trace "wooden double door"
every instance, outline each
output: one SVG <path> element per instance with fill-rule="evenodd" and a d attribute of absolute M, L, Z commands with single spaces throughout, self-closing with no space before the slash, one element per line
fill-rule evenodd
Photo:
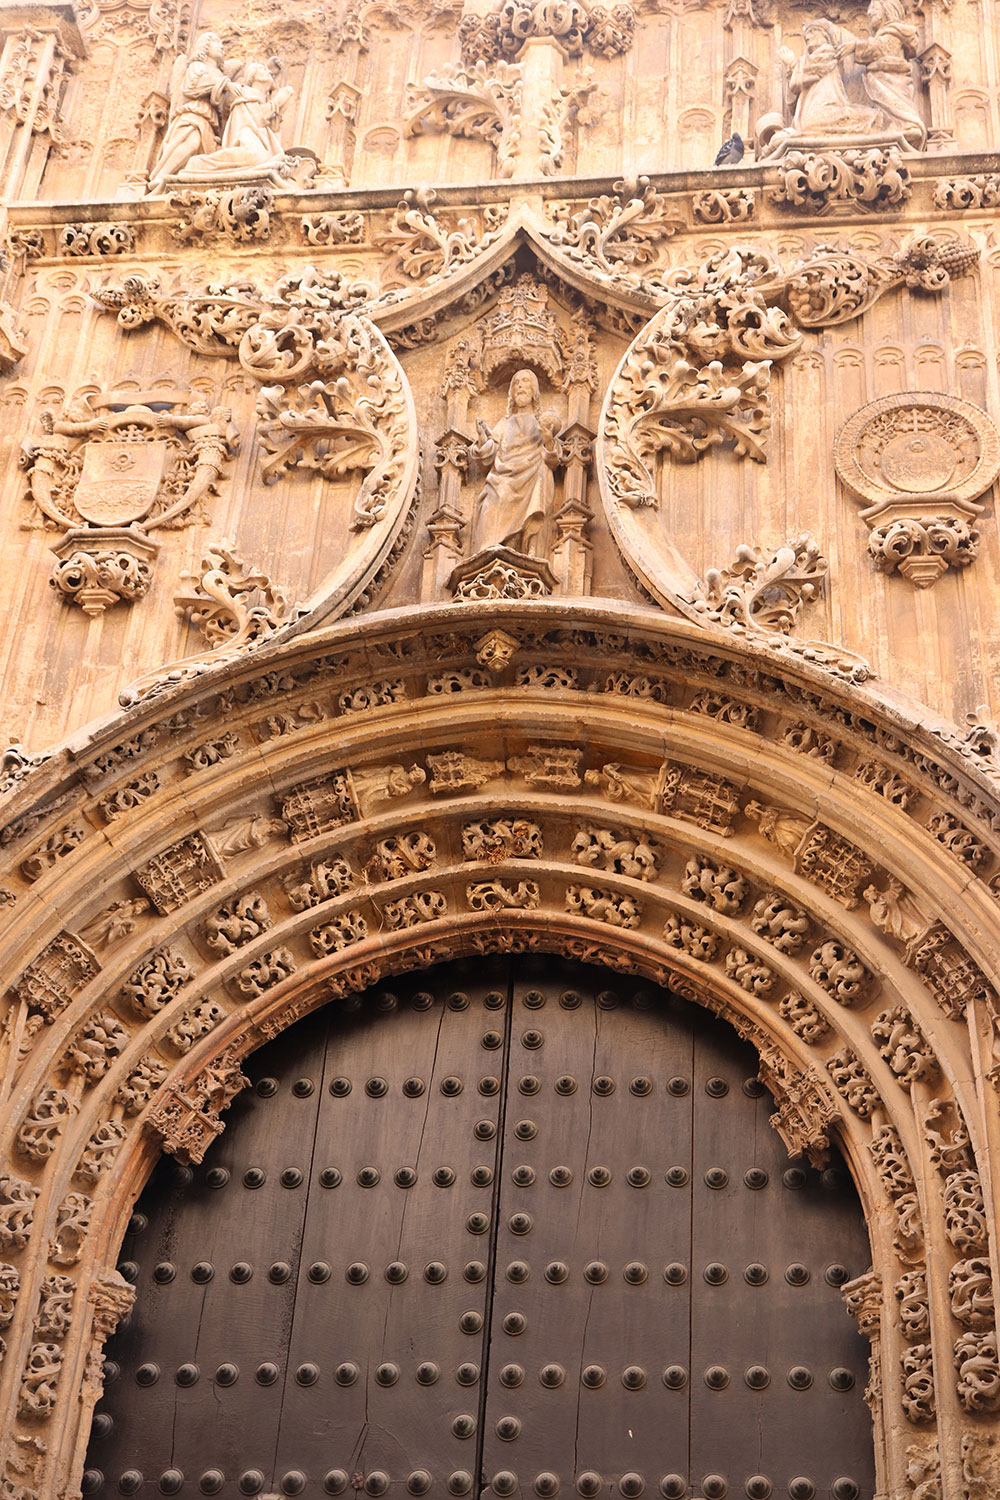
<path fill-rule="evenodd" d="M 868 1350 L 845 1311 L 838 1287 L 870 1261 L 860 1204 L 842 1163 L 821 1173 L 789 1160 L 768 1119 L 774 1104 L 756 1080 L 756 1055 L 727 1026 L 660 989 L 556 959 L 491 959 L 410 976 L 307 1018 L 248 1060 L 253 1086 L 233 1104 L 224 1134 L 197 1168 L 163 1160 L 138 1203 L 121 1258 L 139 1293 L 133 1314 L 108 1347 L 108 1379 L 88 1455 L 86 1494 L 463 1496 L 721 1497 L 870 1500 L 873 1488 L 872 1426 L 863 1399 Z"/>

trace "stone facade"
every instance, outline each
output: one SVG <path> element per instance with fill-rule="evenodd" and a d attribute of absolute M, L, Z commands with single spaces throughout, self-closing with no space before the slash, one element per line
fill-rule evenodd
<path fill-rule="evenodd" d="M 880 1496 L 900 1500 L 983 1500 L 1000 1486 L 996 1152 L 1000 1147 L 1000 759 L 998 744 L 996 213 L 1000 205 L 1000 20 L 970 0 L 837 0 L 661 0 L 644 6 L 460 1 L 0 0 L 3 235 L 0 348 L 3 689 L 0 1090 L 0 1478 L 10 1500 L 78 1496 L 104 1341 L 133 1296 L 113 1266 L 130 1208 L 161 1149 L 199 1161 L 244 1082 L 240 1060 L 301 1015 L 396 973 L 467 953 L 550 951 L 646 975 L 721 1014 L 756 1045 L 788 1150 L 819 1162 L 835 1140 L 851 1163 L 868 1216 L 874 1267 L 844 1292 L 873 1349 L 870 1384 Z"/>

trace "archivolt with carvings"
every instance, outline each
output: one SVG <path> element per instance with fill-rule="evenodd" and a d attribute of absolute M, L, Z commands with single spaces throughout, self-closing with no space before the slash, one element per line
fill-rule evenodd
<path fill-rule="evenodd" d="M 646 976 L 720 1012 L 757 1046 L 787 1147 L 821 1161 L 834 1133 L 858 1179 L 871 1231 L 874 1272 L 844 1290 L 872 1342 L 872 1403 L 882 1492 L 907 1495 L 913 1473 L 942 1472 L 947 1495 L 970 1494 L 963 1474 L 992 1473 L 1000 1385 L 993 1303 L 997 1235 L 989 1154 L 998 1144 L 996 1093 L 1000 1040 L 994 931 L 1000 878 L 1000 770 L 981 738 L 929 726 L 865 688 L 836 685 L 820 672 L 659 615 L 540 603 L 431 609 L 418 630 L 390 614 L 257 648 L 151 700 L 36 764 L 18 751 L 6 756 L 4 971 L 12 976 L 3 1031 L 5 1125 L 0 1163 L 0 1307 L 6 1342 L 0 1389 L 9 1439 L 3 1480 L 9 1495 L 62 1494 L 77 1484 L 100 1376 L 100 1346 L 132 1295 L 112 1266 L 127 1212 L 161 1147 L 198 1160 L 222 1126 L 221 1112 L 243 1085 L 240 1058 L 306 1011 L 409 969 L 466 952 L 548 950 Z M 927 1296 L 926 1264 L 950 1266 L 945 1295 Z M 911 1454 L 886 1434 L 904 1424 Z"/>

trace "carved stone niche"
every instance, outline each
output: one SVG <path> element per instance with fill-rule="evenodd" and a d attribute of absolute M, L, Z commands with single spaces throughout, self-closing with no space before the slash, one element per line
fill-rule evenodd
<path fill-rule="evenodd" d="M 848 419 L 835 438 L 834 455 L 838 476 L 865 505 L 860 515 L 870 529 L 869 551 L 877 569 L 888 574 L 898 571 L 917 588 L 931 587 L 948 568 L 965 568 L 976 558 L 980 537 L 973 524 L 985 507 L 974 502 L 992 485 L 1000 469 L 1000 437 L 986 413 L 971 403 L 950 395 L 921 391 L 887 395 L 863 406 Z"/>
<path fill-rule="evenodd" d="M 239 442 L 228 407 L 209 410 L 205 401 L 189 392 L 162 389 L 145 392 L 114 392 L 90 397 L 58 418 L 53 412 L 42 413 L 42 433 L 22 444 L 21 465 L 28 475 L 27 502 L 31 511 L 22 525 L 64 532 L 52 549 L 57 557 L 50 580 L 53 589 L 94 616 L 120 601 L 134 602 L 149 592 L 152 563 L 160 547 L 148 532 L 191 524 L 201 517 L 200 504 L 214 489 Z"/>
<path fill-rule="evenodd" d="M 57 559 L 49 579 L 50 586 L 67 601 L 76 603 L 91 617 L 99 615 L 118 602 L 133 603 L 145 596 L 152 583 L 151 564 L 161 548 L 136 526 L 114 527 L 74 528 L 52 547 Z"/>
<path fill-rule="evenodd" d="M 438 505 L 428 523 L 431 543 L 425 555 L 424 592 L 428 598 L 447 589 L 456 600 L 541 597 L 554 593 L 579 595 L 589 592 L 592 546 L 588 533 L 591 516 L 587 487 L 593 456 L 592 398 L 596 385 L 595 351 L 587 312 L 551 307 L 547 287 L 526 272 L 501 290 L 496 302 L 450 353 L 443 388 L 445 426 L 437 443 Z M 462 490 L 467 480 L 478 487 L 474 498 Z"/>

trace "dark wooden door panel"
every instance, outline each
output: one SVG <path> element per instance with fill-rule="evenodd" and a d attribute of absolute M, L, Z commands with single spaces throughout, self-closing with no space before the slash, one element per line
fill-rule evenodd
<path fill-rule="evenodd" d="M 356 1474 L 387 1474 L 396 1486 L 415 1471 L 428 1470 L 437 1481 L 454 1474 L 475 1474 L 486 1328 L 491 1236 L 507 1022 L 506 987 L 496 1008 L 483 1002 L 490 992 L 480 983 L 473 992 L 438 978 L 436 984 L 377 995 L 372 1019 L 345 1036 L 334 1023 L 328 1028 L 323 1085 L 318 1092 L 314 1163 L 342 1174 L 337 1188 L 323 1188 L 315 1169 L 310 1176 L 306 1231 L 285 1382 L 285 1403 L 300 1399 L 292 1383 L 304 1362 L 319 1372 L 302 1405 L 307 1419 L 283 1424 L 274 1473 L 338 1474 L 330 1486 Z"/>
<path fill-rule="evenodd" d="M 658 1482 L 665 1454 L 686 1473 L 688 1430 L 687 1396 L 664 1387 L 662 1369 L 678 1357 L 686 1365 L 689 1339 L 688 1287 L 664 1281 L 666 1265 L 687 1263 L 690 1233 L 690 1099 L 667 1091 L 666 1080 L 690 1071 L 690 1023 L 666 1028 L 592 973 L 579 985 L 543 969 L 514 983 L 511 1062 L 498 1233 L 498 1271 L 488 1397 L 491 1418 L 484 1426 L 484 1474 L 516 1473 L 522 1494 L 553 1473 L 566 1488 L 582 1473 L 612 1480 L 638 1469 Z M 505 1332 L 504 1316 L 522 1311 L 528 1326 L 514 1337 Z M 509 1387 L 503 1374 L 512 1362 L 524 1369 L 523 1383 Z M 684 1171 L 680 1186 L 668 1184 L 665 1173 L 680 1162 Z M 530 1140 L 518 1138 L 528 1122 L 536 1129 Z M 522 1424 L 514 1442 L 507 1437 L 512 1421 Z M 511 1281 L 512 1272 L 529 1277 L 521 1284 Z"/>
<path fill-rule="evenodd" d="M 818 1500 L 830 1500 L 834 1479 L 853 1478 L 861 1500 L 873 1492 L 870 1422 L 862 1398 L 865 1349 L 842 1305 L 837 1283 L 863 1270 L 869 1258 L 859 1202 L 841 1164 L 822 1174 L 788 1161 L 769 1120 L 772 1103 L 755 1079 L 756 1055 L 723 1024 L 667 994 L 609 974 L 547 959 L 448 966 L 372 992 L 346 1013 L 331 1009 L 302 1022 L 247 1062 L 254 1087 L 235 1102 L 225 1134 L 195 1170 L 163 1162 L 144 1194 L 122 1255 L 140 1289 L 135 1313 L 108 1348 L 112 1378 L 93 1431 L 88 1494 L 348 1495 L 517 1496 L 741 1496 L 785 1493 L 792 1478 L 810 1479 Z"/>

